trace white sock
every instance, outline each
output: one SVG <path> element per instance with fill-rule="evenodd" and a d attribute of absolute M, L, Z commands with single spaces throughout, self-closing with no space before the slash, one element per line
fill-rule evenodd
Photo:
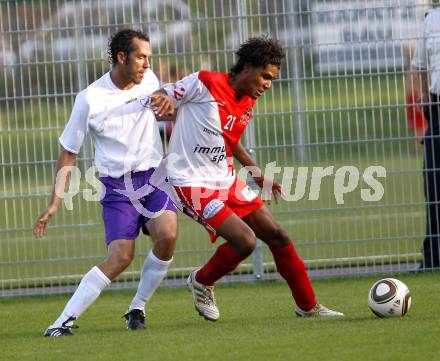
<path fill-rule="evenodd" d="M 169 266 L 172 262 L 173 258 L 167 261 L 161 260 L 155 256 L 151 249 L 142 267 L 141 276 L 138 287 L 137 292 L 133 299 L 129 308 L 129 311 L 133 309 L 139 309 L 144 311 L 145 305 L 149 300 L 159 286 L 166 274 Z"/>
<path fill-rule="evenodd" d="M 63 323 L 69 318 L 72 317 L 78 318 L 98 297 L 103 289 L 109 285 L 111 281 L 107 277 L 96 265 L 83 277 L 78 287 L 66 305 L 63 311 L 59 317 L 49 328 L 61 327 Z"/>

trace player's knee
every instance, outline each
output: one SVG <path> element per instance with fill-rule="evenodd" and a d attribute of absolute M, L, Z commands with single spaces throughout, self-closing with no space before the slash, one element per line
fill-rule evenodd
<path fill-rule="evenodd" d="M 290 242 L 290 237 L 288 233 L 284 228 L 279 225 L 278 224 L 276 232 L 277 236 L 277 240 L 278 238 L 284 247 L 285 246 L 288 245 L 291 241 Z"/>
<path fill-rule="evenodd" d="M 279 248 L 287 246 L 290 242 L 290 238 L 287 232 L 284 228 L 277 224 L 274 224 L 273 229 L 271 229 L 270 236 L 266 243 L 271 247 L 275 248 Z"/>
<path fill-rule="evenodd" d="M 171 230 L 168 231 L 166 236 L 165 236 L 167 245 L 168 244 L 174 244 L 176 242 L 177 238 L 177 226 L 175 229 Z"/>
<path fill-rule="evenodd" d="M 240 236 L 239 242 L 236 243 L 235 247 L 233 247 L 237 254 L 241 256 L 247 256 L 251 254 L 255 248 L 256 246 L 256 237 L 254 233 L 250 229 L 249 231 L 243 232 Z"/>
<path fill-rule="evenodd" d="M 157 242 L 161 244 L 165 247 L 167 248 L 169 247 L 173 247 L 176 241 L 177 237 L 177 231 L 167 231 L 160 235 L 156 241 L 155 239 L 155 243 Z"/>

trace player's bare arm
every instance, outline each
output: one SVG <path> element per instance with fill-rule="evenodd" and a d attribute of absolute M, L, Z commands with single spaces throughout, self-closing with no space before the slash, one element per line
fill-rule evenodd
<path fill-rule="evenodd" d="M 262 189 L 266 181 L 267 182 L 271 182 L 272 184 L 271 190 L 275 200 L 275 203 L 278 204 L 278 199 L 281 193 L 281 184 L 280 184 L 274 180 L 270 179 L 265 179 L 264 175 L 263 173 L 254 160 L 248 153 L 244 147 L 239 143 L 233 148 L 233 156 L 245 167 L 250 171 L 252 176 L 256 183 Z"/>
<path fill-rule="evenodd" d="M 35 237 L 40 238 L 44 236 L 46 232 L 49 221 L 56 212 L 62 199 L 57 195 L 62 193 L 69 178 L 70 173 L 65 173 L 64 176 L 60 176 L 64 167 L 72 166 L 75 164 L 77 155 L 66 150 L 63 150 L 60 154 L 57 162 L 54 177 L 54 185 L 52 195 L 49 204 L 45 210 L 41 213 L 36 222 L 33 228 L 33 233 Z"/>

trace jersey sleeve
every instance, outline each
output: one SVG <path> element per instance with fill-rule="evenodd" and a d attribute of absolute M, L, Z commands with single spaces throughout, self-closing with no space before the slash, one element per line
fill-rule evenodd
<path fill-rule="evenodd" d="M 189 102 L 193 101 L 197 101 L 202 95 L 203 88 L 203 84 L 199 78 L 199 72 L 197 72 L 187 76 L 180 80 L 175 83 L 164 84 L 163 88 L 169 96 L 173 98 L 175 107 L 178 107 L 183 104 Z"/>
<path fill-rule="evenodd" d="M 78 154 L 85 139 L 88 132 L 88 125 L 89 107 L 84 93 L 79 93 L 76 97 L 70 118 L 64 130 L 59 139 L 60 142 L 64 149 L 74 154 Z"/>
<path fill-rule="evenodd" d="M 428 24 L 430 16 L 430 14 L 428 14 L 424 21 L 417 41 L 415 50 L 414 55 L 412 59 L 411 64 L 414 68 L 423 69 L 428 69 L 428 60 L 426 44 L 428 34 L 427 33 Z"/>

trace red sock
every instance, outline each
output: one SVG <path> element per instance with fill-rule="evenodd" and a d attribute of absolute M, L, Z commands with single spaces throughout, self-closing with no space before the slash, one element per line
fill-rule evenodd
<path fill-rule="evenodd" d="M 218 247 L 215 253 L 203 267 L 197 271 L 196 276 L 196 280 L 204 285 L 214 285 L 215 282 L 222 277 L 233 270 L 238 267 L 239 263 L 246 258 L 236 255 L 232 248 L 227 242 Z"/>
<path fill-rule="evenodd" d="M 292 242 L 290 242 L 287 246 L 275 249 L 271 248 L 271 251 L 273 255 L 277 269 L 280 274 L 287 282 L 297 305 L 302 310 L 307 311 L 313 308 L 317 303 L 312 285 L 307 273 L 304 263 L 298 255 Z"/>

